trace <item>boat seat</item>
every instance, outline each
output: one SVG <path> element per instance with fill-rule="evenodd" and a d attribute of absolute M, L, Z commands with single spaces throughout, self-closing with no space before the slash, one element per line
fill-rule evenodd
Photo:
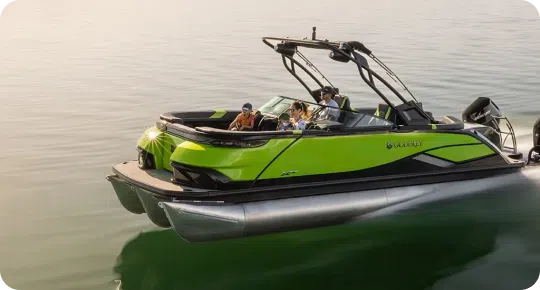
<path fill-rule="evenodd" d="M 350 103 L 350 101 L 348 97 L 344 95 L 335 95 L 333 99 L 338 105 L 338 106 L 340 109 L 351 110 Z"/>
<path fill-rule="evenodd" d="M 374 115 L 378 117 L 389 121 L 395 124 L 396 122 L 397 115 L 396 114 L 388 104 L 384 103 L 380 103 Z"/>
<path fill-rule="evenodd" d="M 348 111 L 352 110 L 350 106 L 350 101 L 348 97 L 344 95 L 335 95 L 333 99 L 337 103 L 339 108 L 341 109 L 340 114 L 340 115 L 337 121 L 341 123 L 343 123 Z"/>
<path fill-rule="evenodd" d="M 277 118 L 266 116 L 260 115 L 262 116 L 257 126 L 257 131 L 275 131 L 277 126 L 278 122 Z"/>
<path fill-rule="evenodd" d="M 392 109 L 388 104 L 384 103 L 380 103 L 377 108 L 376 112 L 373 114 L 378 117 L 389 121 L 393 123 L 398 125 L 402 125 L 398 120 L 396 112 L 392 110 Z M 428 116 L 433 117 L 432 113 L 428 111 L 424 111 Z M 398 109 L 405 104 L 404 104 L 397 106 Z M 422 104 L 418 103 L 420 107 L 421 108 L 422 108 Z"/>
<path fill-rule="evenodd" d="M 261 112 L 257 110 L 255 113 L 254 124 L 254 128 L 251 130 L 256 131 L 260 131 L 260 124 L 262 120 L 263 116 L 264 117 Z"/>

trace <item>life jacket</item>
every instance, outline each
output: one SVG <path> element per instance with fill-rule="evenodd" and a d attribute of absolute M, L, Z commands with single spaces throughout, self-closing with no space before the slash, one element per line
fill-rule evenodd
<path fill-rule="evenodd" d="M 239 128 L 243 125 L 245 126 L 249 126 L 251 123 L 251 122 L 255 117 L 256 116 L 252 113 L 247 117 L 242 113 L 239 114 L 238 122 L 236 123 L 236 127 Z"/>
<path fill-rule="evenodd" d="M 293 124 L 292 123 L 288 121 L 286 124 L 282 123 L 278 126 L 278 130 L 280 131 L 293 130 L 294 128 Z"/>

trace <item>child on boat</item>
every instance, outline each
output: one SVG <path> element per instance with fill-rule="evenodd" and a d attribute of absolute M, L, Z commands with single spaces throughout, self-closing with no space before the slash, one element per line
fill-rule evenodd
<path fill-rule="evenodd" d="M 231 130 L 237 131 L 250 130 L 254 128 L 254 126 L 255 114 L 253 114 L 252 105 L 249 103 L 247 103 L 242 106 L 242 111 L 235 119 L 230 125 L 228 129 Z"/>
<path fill-rule="evenodd" d="M 280 131 L 293 130 L 293 125 L 290 121 L 290 115 L 286 112 L 285 112 L 281 114 L 278 119 L 278 126 L 277 130 Z"/>

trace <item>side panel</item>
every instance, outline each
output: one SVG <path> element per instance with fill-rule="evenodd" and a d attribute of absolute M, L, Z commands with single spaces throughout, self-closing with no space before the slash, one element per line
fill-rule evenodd
<path fill-rule="evenodd" d="M 470 145 L 449 147 L 432 150 L 425 152 L 429 155 L 445 159 L 457 163 L 484 157 L 492 155 L 496 153 L 493 149 L 484 144 L 478 144 L 476 145 Z"/>
<path fill-rule="evenodd" d="M 472 144 L 480 144 L 479 140 L 472 136 L 464 134 L 412 132 L 408 133 L 387 133 L 343 136 L 319 137 L 304 136 L 289 148 L 274 161 L 261 176 L 260 180 L 286 177 L 293 177 L 358 171 L 392 163 L 426 151 L 446 146 Z M 483 150 L 479 156 L 472 152 L 467 157 L 484 156 Z M 410 168 L 413 173 L 415 168 Z"/>
<path fill-rule="evenodd" d="M 216 147 L 205 144 L 199 144 L 189 141 L 185 141 L 176 143 L 176 149 L 169 160 L 188 165 L 200 167 L 211 168 L 218 171 L 234 181 L 247 181 L 254 180 L 272 160 L 293 142 L 295 141 L 298 136 L 294 137 L 269 140 L 265 145 L 253 148 L 238 148 Z M 181 141 L 181 139 L 177 140 L 172 141 Z"/>

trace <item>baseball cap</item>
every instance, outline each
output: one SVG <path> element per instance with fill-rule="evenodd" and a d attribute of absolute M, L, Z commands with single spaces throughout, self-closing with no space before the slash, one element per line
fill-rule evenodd
<path fill-rule="evenodd" d="M 242 110 L 252 110 L 252 105 L 250 103 L 246 103 L 242 106 Z"/>
<path fill-rule="evenodd" d="M 335 94 L 335 90 L 330 86 L 326 86 L 322 88 L 321 91 L 324 94 L 328 93 L 332 94 Z"/>

